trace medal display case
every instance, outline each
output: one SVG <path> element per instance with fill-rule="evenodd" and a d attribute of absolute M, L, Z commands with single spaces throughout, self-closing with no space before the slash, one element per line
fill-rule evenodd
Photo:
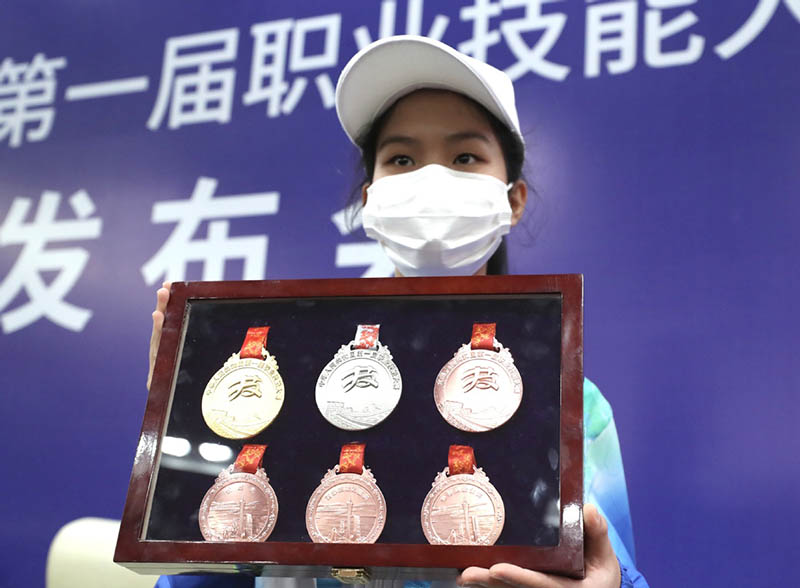
<path fill-rule="evenodd" d="M 352 583 L 368 579 L 454 579 L 462 568 L 506 563 L 576 577 L 583 576 L 583 440 L 582 365 L 583 281 L 580 275 L 272 281 L 173 283 L 114 560 L 136 571 L 151 573 L 234 573 L 286 577 L 335 577 Z"/>

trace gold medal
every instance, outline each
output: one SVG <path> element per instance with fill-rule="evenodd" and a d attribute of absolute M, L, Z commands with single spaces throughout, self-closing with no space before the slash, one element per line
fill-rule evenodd
<path fill-rule="evenodd" d="M 202 411 L 205 422 L 216 434 L 229 439 L 242 439 L 252 437 L 267 427 L 279 413 L 284 401 L 284 383 L 278 372 L 277 360 L 266 351 L 266 341 L 269 327 L 249 328 L 241 351 L 234 353 L 214 375 L 205 388 L 202 403 Z"/>

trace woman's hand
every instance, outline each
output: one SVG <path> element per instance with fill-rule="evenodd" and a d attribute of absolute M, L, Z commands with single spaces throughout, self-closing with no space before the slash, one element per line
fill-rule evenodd
<path fill-rule="evenodd" d="M 147 378 L 147 388 L 149 391 L 153 374 L 155 361 L 159 346 L 165 316 L 164 314 L 169 298 L 169 294 L 170 282 L 164 282 L 161 288 L 156 292 L 157 300 L 156 308 L 152 315 L 153 325 L 149 350 L 149 370 Z"/>
<path fill-rule="evenodd" d="M 480 586 L 488 588 L 563 588 L 567 587 L 604 588 L 619 588 L 621 581 L 619 564 L 609 540 L 607 523 L 594 505 L 586 504 L 584 508 L 585 540 L 584 546 L 586 575 L 583 580 L 578 580 L 529 570 L 514 565 L 503 563 L 496 564 L 489 569 L 471 567 L 464 570 L 457 580 L 459 586 Z"/>

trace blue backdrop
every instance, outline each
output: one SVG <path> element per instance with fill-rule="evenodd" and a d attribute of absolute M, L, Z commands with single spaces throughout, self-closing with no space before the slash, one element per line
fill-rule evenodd
<path fill-rule="evenodd" d="M 520 115 L 528 143 L 528 177 L 538 193 L 524 227 L 511 236 L 511 268 L 516 273 L 584 273 L 586 280 L 585 368 L 615 408 L 627 473 L 640 566 L 654 586 L 794 585 L 800 471 L 797 466 L 798 377 L 796 292 L 800 182 L 800 0 L 449 1 L 148 2 L 64 2 L 0 4 L 0 332 L 3 480 L 0 490 L 0 586 L 42 585 L 47 544 L 61 525 L 82 515 L 120 517 L 146 396 L 147 345 L 154 291 L 162 279 L 311 278 L 388 274 L 388 263 L 359 230 L 349 232 L 339 220 L 355 178 L 356 158 L 332 110 L 332 89 L 341 68 L 361 44 L 392 33 L 427 33 L 504 69 L 516 80 Z"/>

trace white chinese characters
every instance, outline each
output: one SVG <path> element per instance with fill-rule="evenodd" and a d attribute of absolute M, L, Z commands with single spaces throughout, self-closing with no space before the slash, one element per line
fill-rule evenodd
<path fill-rule="evenodd" d="M 506 21 L 501 24 L 501 30 L 508 46 L 517 59 L 515 63 L 504 71 L 514 80 L 530 72 L 555 81 L 564 81 L 571 69 L 564 65 L 555 63 L 547 59 L 547 55 L 557 42 L 567 22 L 567 15 L 556 13 L 543 14 L 541 6 L 549 0 L 503 0 L 504 8 L 525 7 L 524 18 Z M 533 47 L 529 47 L 522 34 L 532 31 L 542 31 L 542 35 Z"/>
<path fill-rule="evenodd" d="M 242 99 L 245 105 L 267 102 L 267 115 L 272 118 L 293 112 L 309 83 L 306 77 L 296 77 L 290 85 L 286 79 L 287 70 L 294 73 L 333 68 L 338 64 L 341 27 L 341 16 L 336 14 L 300 19 L 285 19 L 252 25 L 253 49 L 249 89 Z M 320 73 L 314 79 L 325 109 L 332 108 L 334 103 L 334 86 L 329 73 Z M 307 39 L 315 33 L 322 33 L 324 40 L 321 52 L 308 54 Z"/>
<path fill-rule="evenodd" d="M 215 178 L 199 177 L 190 200 L 164 201 L 158 202 L 152 207 L 152 223 L 177 223 L 171 234 L 159 250 L 141 268 L 142 276 L 149 286 L 158 283 L 160 279 L 179 281 L 185 279 L 188 262 L 199 262 L 203 264 L 202 280 L 220 280 L 224 279 L 225 263 L 229 260 L 243 260 L 243 272 L 242 279 L 251 280 L 263 279 L 266 271 L 268 235 L 229 237 L 229 219 L 273 215 L 278 212 L 279 196 L 278 192 L 271 192 L 213 197 L 218 183 Z M 202 221 L 209 221 L 207 235 L 204 239 L 195 237 Z"/>
<path fill-rule="evenodd" d="M 746 22 L 731 36 L 715 47 L 715 51 L 722 59 L 729 59 L 741 51 L 758 37 L 773 17 L 780 4 L 784 3 L 786 7 L 800 23 L 800 0 L 758 0 L 757 6 Z"/>
<path fill-rule="evenodd" d="M 592 4 L 587 6 L 584 67 L 586 77 L 596 77 L 600 75 L 603 54 L 611 53 L 613 57 L 606 62 L 607 72 L 618 75 L 632 70 L 636 63 L 637 17 L 637 4 L 635 0 L 627 0 L 615 2 Z"/>
<path fill-rule="evenodd" d="M 62 57 L 49 59 L 40 53 L 34 56 L 30 63 L 16 63 L 10 58 L 5 58 L 0 64 L 0 142 L 7 140 L 10 147 L 19 147 L 25 138 L 29 141 L 41 141 L 47 138 L 51 130 L 55 113 L 53 106 L 56 89 L 56 70 L 66 67 L 66 59 Z"/>
<path fill-rule="evenodd" d="M 473 5 L 463 7 L 460 12 L 461 20 L 472 22 L 472 37 L 458 45 L 459 50 L 483 61 L 488 61 L 488 49 L 503 40 L 517 61 L 504 70 L 515 81 L 530 72 L 552 80 L 563 81 L 570 72 L 570 67 L 548 60 L 547 56 L 558 40 L 567 22 L 567 15 L 556 12 L 543 13 L 543 5 L 562 0 L 499 0 L 495 2 L 488 0 L 475 0 Z M 511 11 L 515 9 L 524 9 L 521 17 L 504 17 L 505 10 Z M 541 36 L 530 46 L 525 35 L 541 32 Z M 498 29 L 492 29 L 490 21 L 494 18 L 502 18 Z"/>
<path fill-rule="evenodd" d="M 238 40 L 238 29 L 231 28 L 215 31 L 171 38 L 167 40 L 163 61 L 161 82 L 156 103 L 147 124 L 149 129 L 156 130 L 160 125 L 168 109 L 168 127 L 172 130 L 183 125 L 208 122 L 226 123 L 230 121 L 236 72 L 233 67 L 217 67 L 235 60 Z"/>
<path fill-rule="evenodd" d="M 335 256 L 335 268 L 367 267 L 360 277 L 388 277 L 394 275 L 395 267 L 385 254 L 380 244 L 374 241 L 369 241 L 349 243 L 341 243 L 337 245 Z M 349 207 L 335 212 L 331 217 L 331 222 L 335 225 L 342 236 L 347 236 L 362 226 L 360 211 Z"/>
<path fill-rule="evenodd" d="M 638 3 L 634 0 L 599 3 L 594 0 L 586 0 L 592 3 L 587 8 L 586 38 L 584 72 L 587 78 L 598 77 L 601 73 L 604 57 L 610 54 L 605 61 L 605 66 L 609 74 L 617 75 L 631 71 L 635 67 L 637 60 Z M 703 55 L 706 40 L 701 36 L 688 30 L 700 20 L 692 10 L 683 8 L 696 4 L 697 0 L 646 0 L 646 10 L 644 18 L 644 61 L 649 67 L 656 68 L 683 66 L 697 62 Z M 664 49 L 665 42 L 675 37 L 682 40 L 682 48 L 668 50 Z"/>
<path fill-rule="evenodd" d="M 699 0 L 587 0 L 569 3 L 565 0 L 465 0 L 456 4 L 433 3 L 422 0 L 383 0 L 366 4 L 350 30 L 359 50 L 375 40 L 397 34 L 423 35 L 443 41 L 480 60 L 489 62 L 505 71 L 514 81 L 531 76 L 562 83 L 577 72 L 587 79 L 627 74 L 641 64 L 653 69 L 693 65 L 709 54 L 728 61 L 753 43 L 779 14 L 800 21 L 800 0 L 750 0 L 753 8 L 736 31 L 717 33 L 715 40 L 699 34 L 700 13 L 712 3 Z M 346 10 L 340 12 L 259 22 L 249 26 L 252 45 L 249 62 L 238 50 L 243 29 L 233 27 L 166 38 L 164 46 L 157 94 L 145 126 L 152 131 L 209 123 L 228 124 L 233 120 L 237 103 L 251 108 L 262 104 L 268 120 L 294 114 L 305 97 L 306 102 L 330 111 L 334 104 L 334 83 L 347 36 Z M 18 62 L 10 57 L 0 58 L 0 143 L 13 148 L 47 139 L 53 128 L 58 100 L 56 75 L 63 75 L 67 57 L 48 58 L 40 51 L 27 62 Z M 64 88 L 63 101 L 73 104 L 129 94 L 142 94 L 150 88 L 150 75 L 136 75 L 101 81 L 74 80 Z M 247 73 L 249 67 L 248 85 L 237 94 L 236 78 Z M 363 24 L 377 16 L 376 28 Z M 582 47 L 573 40 L 582 33 Z M 455 18 L 461 26 L 450 27 Z M 317 100 L 307 98 L 313 91 Z M 715 51 L 706 51 L 707 42 Z"/>
<path fill-rule="evenodd" d="M 92 315 L 91 311 L 64 300 L 79 279 L 89 259 L 88 251 L 80 247 L 48 248 L 49 243 L 78 241 L 99 238 L 103 222 L 98 218 L 92 218 L 95 212 L 94 203 L 85 191 L 79 190 L 69 198 L 70 209 L 76 218 L 66 220 L 56 219 L 61 197 L 58 192 L 46 191 L 42 194 L 36 213 L 30 222 L 25 222 L 33 202 L 27 198 L 15 198 L 0 228 L 0 246 L 22 245 L 22 250 L 11 270 L 0 285 L 0 311 L 4 310 L 23 291 L 29 299 L 21 305 L 0 314 L 0 325 L 5 334 L 13 333 L 43 318 L 71 331 L 82 331 Z M 42 272 L 55 272 L 55 277 L 48 283 Z"/>
<path fill-rule="evenodd" d="M 359 49 L 363 48 L 370 44 L 373 40 L 382 39 L 397 34 L 419 35 L 423 34 L 422 28 L 424 5 L 424 0 L 407 0 L 406 7 L 406 25 L 403 34 L 396 30 L 396 22 L 397 4 L 396 0 L 383 0 L 381 4 L 378 33 L 377 37 L 374 39 L 366 26 L 359 26 L 353 32 L 353 36 Z M 449 23 L 449 17 L 439 14 L 434 19 L 428 31 L 425 35 L 436 40 L 441 40 Z"/>

